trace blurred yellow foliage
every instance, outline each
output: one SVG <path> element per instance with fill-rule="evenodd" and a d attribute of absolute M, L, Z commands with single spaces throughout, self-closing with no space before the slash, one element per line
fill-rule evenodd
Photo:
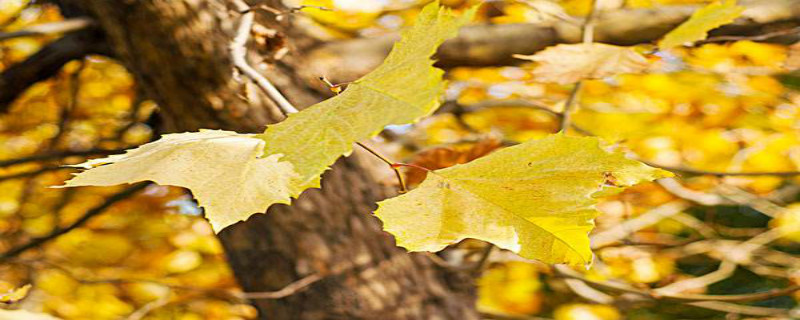
<path fill-rule="evenodd" d="M 539 272 L 536 265 L 523 262 L 511 262 L 489 269 L 485 272 L 478 282 L 479 290 L 478 308 L 490 312 L 517 314 L 537 314 L 541 309 L 543 295 L 541 291 L 542 285 L 539 279 Z"/>
<path fill-rule="evenodd" d="M 577 304 L 566 304 L 559 307 L 554 313 L 554 320 L 619 320 L 623 318 L 614 307 L 603 305 Z"/>
<path fill-rule="evenodd" d="M 585 81 L 571 120 L 575 126 L 568 134 L 596 134 L 617 148 L 659 165 L 728 172 L 769 171 L 795 171 L 800 169 L 800 94 L 780 80 L 799 55 L 784 45 L 742 41 L 709 44 L 646 55 L 652 66 L 646 74 L 629 74 Z M 148 304 L 161 301 L 165 304 L 148 314 L 147 319 L 254 319 L 256 309 L 231 295 L 238 290 L 216 237 L 181 189 L 151 187 L 41 248 L 29 252 L 0 269 L 0 292 L 8 292 L 29 282 L 34 286 L 24 302 L 63 319 L 120 319 Z M 58 76 L 30 87 L 12 106 L 12 111 L 0 117 L 0 161 L 55 151 L 83 151 L 95 148 L 116 149 L 150 141 L 154 130 L 146 121 L 157 106 L 137 95 L 133 77 L 119 64 L 101 56 L 68 63 Z M 458 112 L 437 114 L 399 132 L 403 143 L 417 148 L 399 148 L 396 159 L 409 159 L 421 150 L 470 146 L 489 137 L 509 144 L 538 138 L 559 130 L 559 116 L 572 85 L 538 83 L 532 75 L 533 63 L 510 67 L 456 68 L 448 70 L 447 100 L 458 105 Z M 695 276 L 677 262 L 676 253 L 658 249 L 697 238 L 700 232 L 685 221 L 705 217 L 717 233 L 780 230 L 781 257 L 796 251 L 800 236 L 800 204 L 793 198 L 777 218 L 740 230 L 726 211 L 746 212 L 743 208 L 716 207 L 684 212 L 684 220 L 668 219 L 634 232 L 622 244 L 596 250 L 598 263 L 584 275 L 598 281 L 617 279 L 641 288 L 657 287 Z M 71 223 L 119 189 L 88 188 L 64 192 L 46 188 L 63 182 L 69 170 L 52 170 L 30 178 L 0 180 L 0 253 Z M 539 315 L 560 320 L 618 320 L 626 317 L 612 306 L 583 304 L 576 296 L 556 293 L 565 286 L 542 266 L 516 261 L 493 262 L 479 280 L 479 308 L 484 312 L 513 315 Z M 305 0 L 303 4 L 334 8 L 335 12 L 306 7 L 302 13 L 319 22 L 334 39 L 392 32 L 409 25 L 425 1 Z M 598 230 L 603 231 L 644 215 L 677 197 L 657 184 L 647 184 L 607 197 L 599 205 Z M 592 0 L 561 0 L 549 16 L 521 1 L 487 1 L 481 7 L 479 20 L 485 23 L 525 23 L 553 19 L 562 10 L 572 16 L 584 16 L 589 10 Z M 687 188 L 702 193 L 714 193 L 716 186 L 725 183 L 757 195 L 771 195 L 800 180 L 796 177 L 695 177 L 687 174 L 682 181 Z M 4 32 L 62 19 L 54 7 L 23 0 L 1 0 L 0 27 Z M 2 41 L 0 70 L 19 62 L 56 37 L 44 36 Z M 666 5 L 704 5 L 707 0 L 631 0 L 603 2 L 604 8 L 651 8 Z M 1 167 L 0 176 L 29 172 L 47 166 L 81 162 L 82 157 L 70 157 L 65 160 Z M 476 0 L 445 0 L 441 3 L 459 10 L 480 2 Z M 797 271 L 785 280 L 800 283 Z M 505 102 L 500 106 L 489 106 L 486 101 Z M 644 46 L 633 49 L 641 53 L 650 49 Z"/>

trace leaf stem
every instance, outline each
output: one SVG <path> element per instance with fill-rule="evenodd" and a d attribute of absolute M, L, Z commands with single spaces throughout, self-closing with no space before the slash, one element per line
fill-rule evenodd
<path fill-rule="evenodd" d="M 399 183 L 400 190 L 398 191 L 401 193 L 406 193 L 408 190 L 405 182 L 401 172 L 400 172 L 396 163 L 390 160 L 376 151 L 360 142 L 356 142 L 356 144 L 388 165 L 394 172 L 397 179 Z"/>
<path fill-rule="evenodd" d="M 425 171 L 425 172 L 429 172 L 433 171 L 429 169 L 418 165 L 413 164 L 401 163 L 394 163 L 393 166 L 400 167 L 406 167 L 413 168 Z"/>

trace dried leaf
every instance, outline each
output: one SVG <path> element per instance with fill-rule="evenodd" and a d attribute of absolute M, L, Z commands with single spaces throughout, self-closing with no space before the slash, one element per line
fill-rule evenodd
<path fill-rule="evenodd" d="M 552 82 L 562 84 L 570 84 L 586 79 L 597 79 L 624 73 L 635 73 L 640 72 L 646 68 L 648 63 L 646 58 L 629 47 L 624 47 L 595 43 L 590 44 L 562 44 L 552 47 L 530 56 L 514 55 L 518 58 L 538 62 L 539 64 L 533 71 L 534 79 L 541 82 Z"/>

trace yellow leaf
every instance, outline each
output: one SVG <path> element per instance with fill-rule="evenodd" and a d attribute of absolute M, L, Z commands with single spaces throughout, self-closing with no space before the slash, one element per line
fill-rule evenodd
<path fill-rule="evenodd" d="M 381 66 L 348 86 L 344 93 L 310 107 L 278 124 L 268 127 L 264 134 L 255 136 L 225 131 L 204 130 L 199 132 L 165 135 L 162 139 L 129 151 L 125 154 L 89 161 L 77 166 L 88 169 L 67 182 L 65 186 L 106 186 L 150 180 L 160 184 L 186 187 L 192 191 L 216 232 L 255 213 L 263 212 L 274 203 L 287 203 L 307 188 L 319 186 L 320 175 L 339 157 L 350 153 L 354 142 L 374 136 L 387 125 L 408 123 L 430 114 L 438 107 L 443 89 L 442 70 L 434 68 L 431 56 L 443 41 L 456 35 L 458 28 L 469 20 L 474 13 L 474 8 L 459 18 L 446 9 L 439 9 L 438 2 L 434 2 L 423 9 L 415 26 L 405 32 Z"/>
<path fill-rule="evenodd" d="M 723 0 L 720 2 L 715 2 L 697 11 L 686 21 L 671 31 L 659 42 L 658 46 L 662 50 L 705 39 L 708 32 L 722 25 L 727 24 L 732 22 L 741 15 L 745 8 L 737 5 L 735 0 Z"/>
<path fill-rule="evenodd" d="M 410 123 L 430 114 L 439 106 L 441 96 L 444 90 L 443 71 L 433 67 L 434 61 L 430 58 L 442 42 L 457 35 L 458 28 L 472 18 L 475 8 L 460 17 L 454 16 L 449 9 L 440 9 L 435 1 L 423 9 L 413 27 L 403 32 L 401 41 L 397 43 L 382 65 L 362 78 L 350 84 L 343 93 L 290 116 L 284 121 L 268 127 L 261 138 L 267 141 L 265 154 L 284 154 L 282 161 L 290 161 L 302 178 L 302 188 L 319 187 L 319 176 L 338 158 L 351 152 L 354 142 L 374 136 L 387 125 Z"/>
<path fill-rule="evenodd" d="M 29 283 L 19 288 L 15 288 L 6 293 L 0 295 L 0 304 L 10 304 L 15 303 L 23 299 L 27 296 L 29 292 L 32 287 Z"/>
<path fill-rule="evenodd" d="M 249 135 L 217 130 L 202 130 L 198 132 L 165 135 L 159 140 L 146 144 L 122 154 L 88 161 L 75 166 L 91 169 L 80 173 L 66 183 L 64 187 L 85 186 L 106 186 L 150 180 L 160 184 L 185 187 L 191 190 L 201 206 L 205 208 L 205 213 L 216 232 L 255 213 L 262 212 L 273 203 L 290 203 L 290 185 L 296 185 L 297 174 L 293 170 L 291 163 L 279 161 L 280 155 L 275 154 L 263 157 L 264 141 Z"/>
<path fill-rule="evenodd" d="M 648 64 L 646 58 L 629 47 L 624 47 L 595 43 L 590 44 L 560 44 L 530 56 L 520 55 L 514 55 L 518 58 L 537 62 L 540 64 L 533 70 L 534 80 L 542 82 L 551 82 L 563 84 L 573 83 L 585 79 L 597 79 L 624 73 L 636 73 L 645 69 Z"/>
<path fill-rule="evenodd" d="M 621 153 L 609 153 L 600 148 L 597 138 L 580 138 L 557 134 L 538 140 L 503 149 L 469 163 L 431 172 L 418 188 L 406 194 L 381 202 L 375 214 L 383 221 L 385 230 L 395 235 L 398 245 L 413 251 L 438 251 L 451 244 L 466 238 L 480 239 L 517 253 L 524 258 L 540 260 L 547 263 L 588 264 L 591 260 L 588 234 L 593 227 L 592 219 L 596 216 L 594 194 L 602 190 L 606 181 L 612 178 L 615 186 L 626 186 L 670 175 L 669 173 L 626 158 Z"/>

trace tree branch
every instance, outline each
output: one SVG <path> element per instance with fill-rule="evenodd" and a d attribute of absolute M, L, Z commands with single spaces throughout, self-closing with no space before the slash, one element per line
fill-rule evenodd
<path fill-rule="evenodd" d="M 236 34 L 230 46 L 232 60 L 236 68 L 245 75 L 253 80 L 276 104 L 286 117 L 289 114 L 299 112 L 280 92 L 271 82 L 248 63 L 246 58 L 247 52 L 246 45 L 251 33 L 254 22 L 255 14 L 247 4 L 241 1 L 233 1 L 242 14 Z"/>
<path fill-rule="evenodd" d="M 83 225 L 96 216 L 102 213 L 107 209 L 116 203 L 130 197 L 150 185 L 149 182 L 135 185 L 124 190 L 107 198 L 105 202 L 89 210 L 81 217 L 66 227 L 56 229 L 46 236 L 35 238 L 24 244 L 13 248 L 1 254 L 0 255 L 0 263 L 15 257 L 30 249 L 38 247 L 45 243 L 50 241 Z"/>
<path fill-rule="evenodd" d="M 94 29 L 88 29 L 68 34 L 45 46 L 27 59 L 8 68 L 0 74 L 0 113 L 7 111 L 13 101 L 29 87 L 38 82 L 49 78 L 57 74 L 66 63 L 73 60 L 80 59 L 90 54 L 100 54 L 110 56 L 110 50 L 105 43 L 100 32 Z"/>
<path fill-rule="evenodd" d="M 686 303 L 698 307 L 720 311 L 750 315 L 786 315 L 789 311 L 785 309 L 755 307 L 730 303 L 728 302 L 745 302 L 765 300 L 776 297 L 788 295 L 800 290 L 800 286 L 792 286 L 785 288 L 756 293 L 732 295 L 677 294 L 666 294 L 660 295 L 652 291 L 633 287 L 627 284 L 607 281 L 597 281 L 586 278 L 581 274 L 563 265 L 555 265 L 554 270 L 557 275 L 570 279 L 577 279 L 596 289 L 617 293 L 630 294 L 650 300 L 669 301 L 673 302 Z"/>
<path fill-rule="evenodd" d="M 0 41 L 16 38 L 23 37 L 36 36 L 69 32 L 76 31 L 88 28 L 92 23 L 91 19 L 81 17 L 79 18 L 70 19 L 54 22 L 35 25 L 29 27 L 21 30 L 9 32 L 0 32 Z"/>
<path fill-rule="evenodd" d="M 37 154 L 25 157 L 18 158 L 0 161 L 0 167 L 6 167 L 25 163 L 42 161 L 60 159 L 75 156 L 107 155 L 125 152 L 125 149 L 113 149 L 109 150 L 103 149 L 90 149 L 92 150 L 78 151 L 64 151 L 51 153 Z"/>

